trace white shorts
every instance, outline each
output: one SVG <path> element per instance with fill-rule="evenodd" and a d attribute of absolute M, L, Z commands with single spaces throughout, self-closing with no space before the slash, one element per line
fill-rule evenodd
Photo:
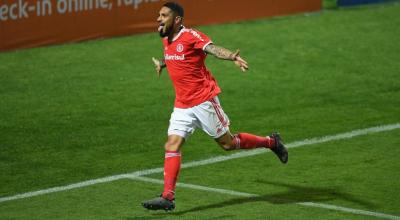
<path fill-rule="evenodd" d="M 196 128 L 200 128 L 210 136 L 215 139 L 220 137 L 226 133 L 229 129 L 230 124 L 229 119 L 222 109 L 220 105 L 219 100 L 216 95 L 215 97 L 196 106 L 189 108 L 184 109 L 180 108 L 175 108 L 171 115 L 170 122 L 168 130 L 168 135 L 177 135 L 182 137 L 186 139 L 194 132 Z"/>

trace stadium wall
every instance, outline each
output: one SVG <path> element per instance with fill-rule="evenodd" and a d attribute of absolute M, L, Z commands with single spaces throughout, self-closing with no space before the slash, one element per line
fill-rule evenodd
<path fill-rule="evenodd" d="M 89 39 L 102 38 L 155 31 L 157 27 L 156 20 L 160 7 L 166 1 L 160 0 L 0 0 L 0 51 L 34 47 L 46 45 L 81 41 Z M 237 0 L 176 0 L 185 7 L 185 26 L 203 25 L 238 21 L 280 15 L 287 15 L 296 13 L 317 11 L 321 9 L 321 0 L 249 0 L 245 1 Z"/>

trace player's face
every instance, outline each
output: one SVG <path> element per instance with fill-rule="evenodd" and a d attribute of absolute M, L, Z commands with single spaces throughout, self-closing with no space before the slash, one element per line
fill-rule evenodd
<path fill-rule="evenodd" d="M 175 18 L 174 14 L 171 9 L 170 9 L 167 7 L 162 7 L 159 13 L 159 17 L 157 18 L 157 22 L 159 22 L 159 24 L 158 31 L 161 37 L 165 37 L 167 36 L 173 31 L 174 27 L 174 22 Z"/>

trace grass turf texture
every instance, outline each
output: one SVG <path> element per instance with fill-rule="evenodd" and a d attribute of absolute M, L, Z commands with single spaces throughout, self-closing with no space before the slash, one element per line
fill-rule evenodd
<path fill-rule="evenodd" d="M 337 7 L 337 0 L 323 0 L 322 3 L 323 8 L 328 9 L 332 9 Z"/>
<path fill-rule="evenodd" d="M 95 178 L 162 166 L 163 146 L 174 97 L 172 86 L 166 74 L 157 80 L 150 57 L 161 56 L 162 46 L 156 33 L 137 36 L 26 50 L 0 54 L 0 144 L 0 193 L 2 197 Z M 216 77 L 224 92 L 220 97 L 223 107 L 231 119 L 233 132 L 245 131 L 264 135 L 274 130 L 280 131 L 287 142 L 342 132 L 400 121 L 400 74 L 399 51 L 400 21 L 398 4 L 385 4 L 358 8 L 334 10 L 311 16 L 296 16 L 198 28 L 211 37 L 215 43 L 233 49 L 240 48 L 243 56 L 251 64 L 249 73 L 242 74 L 232 63 L 208 57 L 208 66 Z M 393 155 L 398 155 L 398 132 L 390 132 L 343 142 L 334 142 L 291 151 L 290 165 L 284 168 L 271 156 L 257 156 L 255 160 L 238 160 L 182 173 L 181 181 L 190 183 L 268 195 L 275 195 L 288 190 L 278 184 L 286 184 L 313 189 L 318 186 L 333 193 L 327 201 L 334 204 L 400 215 L 397 181 L 400 164 Z M 162 186 L 124 180 L 70 191 L 0 204 L 2 218 L 31 218 L 42 219 L 67 218 L 164 218 L 165 214 L 151 214 L 138 207 L 138 203 L 158 193 Z M 360 218 L 352 215 L 286 204 L 277 205 L 267 201 L 245 202 L 230 206 L 223 204 L 238 198 L 224 195 L 212 195 L 185 189 L 178 189 L 180 215 L 187 218 L 207 217 L 207 213 L 224 218 L 269 215 L 279 218 L 282 211 L 288 211 L 287 215 L 307 217 L 318 215 L 331 218 Z M 224 154 L 206 135 L 199 131 L 183 147 L 183 161 L 189 161 Z M 295 191 L 291 194 L 286 193 L 290 198 L 307 197 L 308 191 Z M 213 208 L 192 212 L 187 211 L 219 203 L 222 208 Z M 258 182 L 250 170 L 257 170 L 263 173 Z M 342 199 L 340 192 L 356 201 Z M 360 151 L 366 158 L 367 163 L 360 156 Z"/>

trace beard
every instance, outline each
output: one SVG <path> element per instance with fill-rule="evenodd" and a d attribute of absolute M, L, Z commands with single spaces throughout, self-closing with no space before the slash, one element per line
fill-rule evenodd
<path fill-rule="evenodd" d="M 160 24 L 159 28 L 158 32 L 159 30 L 159 34 L 161 38 L 163 38 L 169 36 L 173 29 L 173 26 L 171 25 L 169 26 L 164 26 L 166 25 L 164 24 Z M 165 27 L 165 31 L 164 32 L 164 27 Z"/>

